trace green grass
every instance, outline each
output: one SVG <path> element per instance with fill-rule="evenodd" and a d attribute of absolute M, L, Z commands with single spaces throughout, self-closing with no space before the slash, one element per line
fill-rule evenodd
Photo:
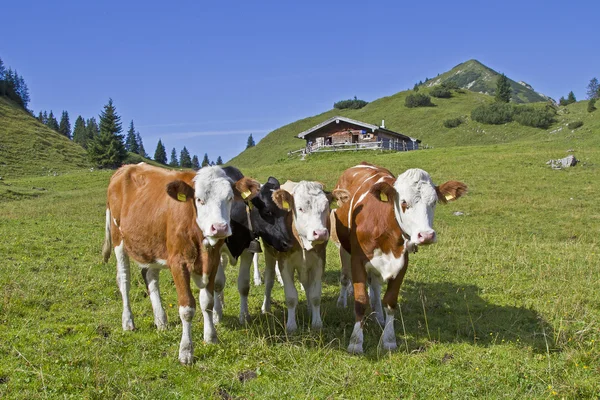
<path fill-rule="evenodd" d="M 0 95 L 0 177 L 9 178 L 20 176 L 38 176 L 59 174 L 92 166 L 87 159 L 87 153 L 83 148 L 56 132 L 50 129 L 16 105 Z"/>
<path fill-rule="evenodd" d="M 105 194 L 110 171 L 69 171 L 54 176 L 7 176 L 0 187 L 45 188 L 38 196 L 4 197 L 0 203 L 0 253 L 3 257 L 3 272 L 0 276 L 0 398 L 274 398 L 502 398 L 594 398 L 600 396 L 600 300 L 598 176 L 600 172 L 600 113 L 586 114 L 584 101 L 562 110 L 557 123 L 548 131 L 507 126 L 488 133 L 508 140 L 461 147 L 437 146 L 433 149 L 403 153 L 364 152 L 310 156 L 306 161 L 279 159 L 260 165 L 246 161 L 242 172 L 262 180 L 273 174 L 281 179 L 316 179 L 332 188 L 343 169 L 365 160 L 390 168 L 395 174 L 411 167 L 424 168 L 438 183 L 455 178 L 468 184 L 471 192 L 459 201 L 437 208 L 435 225 L 440 242 L 413 255 L 402 290 L 396 326 L 399 351 L 386 354 L 378 345 L 381 330 L 373 318 L 367 321 L 364 356 L 350 356 L 345 351 L 354 321 L 352 309 L 337 309 L 339 262 L 334 246 L 329 247 L 322 306 L 324 330 L 310 333 L 304 302 L 298 307 L 299 334 L 286 336 L 283 289 L 275 284 L 273 315 L 259 316 L 262 288 L 251 288 L 249 303 L 254 319 L 248 326 L 239 326 L 235 267 L 227 268 L 225 319 L 217 328 L 220 345 L 202 345 L 202 320 L 198 312 L 193 331 L 196 361 L 192 367 L 181 367 L 176 360 L 181 332 L 174 286 L 167 270 L 162 273 L 161 289 L 170 324 L 167 332 L 157 332 L 153 327 L 151 306 L 141 278 L 134 268 L 131 296 L 138 331 L 121 332 L 121 298 L 115 282 L 115 260 L 102 265 L 100 252 L 104 231 Z M 545 165 L 546 160 L 564 157 L 570 149 L 582 162 L 572 169 L 556 171 Z M 286 132 L 312 125 L 327 114 L 281 129 Z M 583 120 L 584 126 L 572 132 L 563 125 L 572 120 Z M 268 139 L 282 148 L 289 144 L 283 134 Z M 392 108 L 393 98 L 379 100 Z"/>

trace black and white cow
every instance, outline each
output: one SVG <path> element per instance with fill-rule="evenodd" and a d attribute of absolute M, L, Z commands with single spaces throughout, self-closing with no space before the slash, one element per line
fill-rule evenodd
<path fill-rule="evenodd" d="M 253 240 L 261 238 L 263 243 L 279 252 L 287 252 L 292 248 L 294 241 L 289 225 L 286 221 L 289 217 L 289 211 L 281 208 L 273 201 L 273 193 L 280 189 L 280 182 L 275 178 L 270 176 L 266 183 L 262 185 L 258 194 L 245 204 L 240 202 L 232 204 L 231 215 L 231 223 L 232 235 L 227 238 L 224 253 L 215 282 L 215 299 L 213 319 L 217 322 L 222 318 L 223 297 L 222 292 L 225 282 L 224 270 L 228 262 L 234 265 L 239 261 L 238 289 L 240 296 L 240 312 L 239 317 L 240 323 L 245 323 L 251 317 L 248 308 L 248 296 L 250 285 L 250 268 L 252 264 L 254 253 L 249 249 Z M 273 274 L 275 270 L 275 265 L 267 265 L 265 272 L 266 291 L 270 293 L 273 285 Z M 243 175 L 236 167 L 226 167 L 222 168 L 230 179 L 242 179 Z M 269 311 L 263 307 L 263 312 Z"/>

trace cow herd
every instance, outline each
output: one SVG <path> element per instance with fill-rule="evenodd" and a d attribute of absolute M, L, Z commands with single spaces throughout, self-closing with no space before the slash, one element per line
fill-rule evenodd
<path fill-rule="evenodd" d="M 217 343 L 215 324 L 222 320 L 224 272 L 227 263 L 239 264 L 238 287 L 240 298 L 239 323 L 249 323 L 248 295 L 250 287 L 250 269 L 254 254 L 260 251 L 262 241 L 265 263 L 265 291 L 261 312 L 269 313 L 277 265 L 283 282 L 287 312 L 286 330 L 291 333 L 297 329 L 296 313 L 298 294 L 294 280 L 297 275 L 306 296 L 313 331 L 322 328 L 321 310 L 322 276 L 325 270 L 327 242 L 331 239 L 339 249 L 342 267 L 339 306 L 346 307 L 348 294 L 354 293 L 355 323 L 347 349 L 351 353 L 363 353 L 363 325 L 366 311 L 370 306 L 383 329 L 382 341 L 384 350 L 396 349 L 394 320 L 399 290 L 408 265 L 408 255 L 420 246 L 436 242 L 436 234 L 432 227 L 436 204 L 456 200 L 468 191 L 465 184 L 452 180 L 436 187 L 426 171 L 411 168 L 396 178 L 389 170 L 366 163 L 347 169 L 340 178 L 335 189 L 328 193 L 320 182 L 306 181 L 281 183 L 271 176 L 264 184 L 245 176 L 235 167 L 206 167 L 196 171 L 171 171 L 141 163 L 122 167 L 112 176 L 108 189 L 103 256 L 107 262 L 113 249 L 117 263 L 117 283 L 123 300 L 122 327 L 126 331 L 136 329 L 130 306 L 130 257 L 138 263 L 147 286 L 157 329 L 167 329 L 167 318 L 160 298 L 159 271 L 170 268 L 176 288 L 182 325 L 179 360 L 183 364 L 191 364 L 193 360 L 192 323 L 196 310 L 196 301 L 192 292 L 191 280 L 200 290 L 199 300 L 204 322 L 204 342 Z M 382 302 L 381 293 L 383 281 L 387 286 Z"/>

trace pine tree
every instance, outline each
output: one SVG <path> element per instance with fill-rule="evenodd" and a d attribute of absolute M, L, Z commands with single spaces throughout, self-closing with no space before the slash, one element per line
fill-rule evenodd
<path fill-rule="evenodd" d="M 250 148 L 255 146 L 255 144 L 254 140 L 251 133 L 249 137 L 248 137 L 246 149 Z"/>
<path fill-rule="evenodd" d="M 210 165 L 210 161 L 209 161 L 207 153 L 205 153 L 201 166 L 203 167 L 208 166 Z"/>
<path fill-rule="evenodd" d="M 128 152 L 136 153 L 137 155 L 139 148 L 138 150 L 138 145 L 135 134 L 134 122 L 131 120 L 130 124 L 125 141 L 125 147 Z"/>
<path fill-rule="evenodd" d="M 159 139 L 156 150 L 155 149 L 154 160 L 157 162 L 166 165 L 167 163 L 167 159 L 166 150 L 160 139 Z"/>
<path fill-rule="evenodd" d="M 498 77 L 495 96 L 496 101 L 506 103 L 510 102 L 512 91 L 508 78 L 503 74 Z"/>
<path fill-rule="evenodd" d="M 17 85 L 16 92 L 19 97 L 21 101 L 21 103 L 24 109 L 27 110 L 28 104 L 30 101 L 30 97 L 28 88 L 23 78 L 22 77 L 17 75 Z"/>
<path fill-rule="evenodd" d="M 595 104 L 597 99 L 596 98 L 592 98 L 594 99 L 589 100 L 587 107 L 587 111 L 591 113 L 592 112 L 596 110 Z"/>
<path fill-rule="evenodd" d="M 92 141 L 99 136 L 100 133 L 98 125 L 94 117 L 89 118 L 86 123 L 87 137 L 87 142 L 88 144 Z"/>
<path fill-rule="evenodd" d="M 221 156 L 218 156 L 217 160 L 216 161 L 216 165 L 223 165 L 223 162 Z"/>
<path fill-rule="evenodd" d="M 63 110 L 60 123 L 58 131 L 64 136 L 70 139 L 71 139 L 71 127 L 69 119 L 68 112 Z"/>
<path fill-rule="evenodd" d="M 37 118 L 39 122 L 44 123 L 44 118 L 42 112 L 43 111 L 40 111 L 38 116 Z"/>
<path fill-rule="evenodd" d="M 100 115 L 100 135 L 95 138 L 88 146 L 88 154 L 92 162 L 96 163 L 99 167 L 114 168 L 120 167 L 127 156 L 127 152 L 124 145 L 122 132 L 121 118 L 117 113 L 111 98 L 109 101 L 104 107 L 104 109 Z"/>
<path fill-rule="evenodd" d="M 184 146 L 180 154 L 180 166 L 183 168 L 192 168 L 192 161 L 189 152 L 185 146 Z"/>
<path fill-rule="evenodd" d="M 570 91 L 567 98 L 567 104 L 571 104 L 576 102 L 576 99 L 574 94 L 573 91 Z"/>
<path fill-rule="evenodd" d="M 46 126 L 48 123 L 48 116 L 47 111 L 44 111 L 43 113 L 43 117 L 42 124 L 43 122 Z"/>
<path fill-rule="evenodd" d="M 50 113 L 47 118 L 47 122 L 46 125 L 51 129 L 58 132 L 59 128 L 59 126 L 58 122 L 54 116 L 52 111 L 51 109 Z"/>
<path fill-rule="evenodd" d="M 5 96 L 6 94 L 5 80 L 6 74 L 6 69 L 4 64 L 1 58 L 0 59 L 0 95 Z"/>
<path fill-rule="evenodd" d="M 177 157 L 176 149 L 174 148 L 173 147 L 171 154 L 169 164 L 169 166 L 174 167 L 178 167 L 179 165 L 179 163 Z"/>
<path fill-rule="evenodd" d="M 197 155 L 194 155 L 192 159 L 192 168 L 195 170 L 199 170 L 200 168 L 199 160 Z"/>
<path fill-rule="evenodd" d="M 559 100 L 559 104 L 560 106 L 564 106 L 568 105 L 568 103 L 566 99 L 562 96 L 561 96 Z"/>
<path fill-rule="evenodd" d="M 78 116 L 75 122 L 73 133 L 73 141 L 79 144 L 85 149 L 87 149 L 88 141 L 88 136 L 85 121 L 81 116 Z"/>
<path fill-rule="evenodd" d="M 146 158 L 149 156 L 148 155 L 145 151 L 145 150 L 141 136 L 139 132 L 136 132 L 136 141 L 138 148 L 138 149 L 137 153 L 141 156 Z"/>
<path fill-rule="evenodd" d="M 588 100 L 595 99 L 599 98 L 600 94 L 600 85 L 598 79 L 594 77 L 590 81 L 587 87 L 587 98 Z"/>

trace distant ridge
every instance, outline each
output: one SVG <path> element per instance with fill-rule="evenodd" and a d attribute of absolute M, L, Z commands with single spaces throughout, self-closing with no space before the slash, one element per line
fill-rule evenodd
<path fill-rule="evenodd" d="M 477 60 L 472 59 L 458 65 L 446 72 L 434 78 L 427 81 L 423 85 L 429 87 L 448 82 L 454 82 L 461 88 L 490 95 L 495 95 L 497 78 L 500 74 L 494 70 L 486 66 Z M 513 93 L 511 101 L 517 103 L 527 103 L 545 101 L 549 100 L 550 97 L 537 92 L 528 84 L 523 81 L 516 82 L 508 77 Z"/>

